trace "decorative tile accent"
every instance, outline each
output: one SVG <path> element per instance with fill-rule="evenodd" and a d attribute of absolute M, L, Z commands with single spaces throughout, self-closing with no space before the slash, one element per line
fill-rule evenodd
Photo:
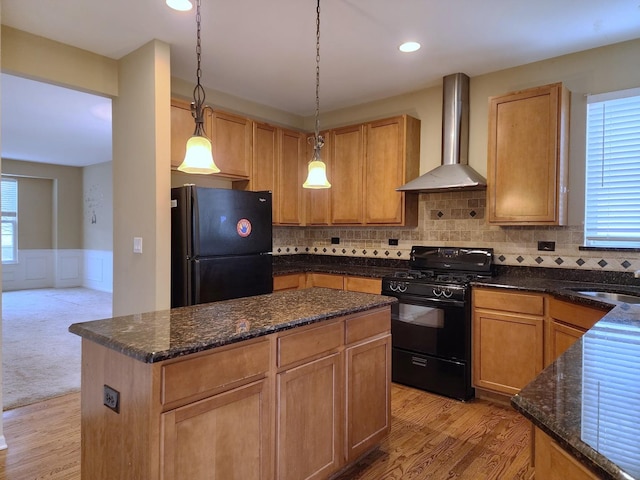
<path fill-rule="evenodd" d="M 583 266 L 586 262 L 581 258 L 579 258 L 576 262 L 579 266 Z"/>
<path fill-rule="evenodd" d="M 562 265 L 560 264 L 564 263 L 563 259 L 559 257 L 555 260 L 555 263 L 558 265 Z"/>
<path fill-rule="evenodd" d="M 519 256 L 515 259 L 520 263 L 522 263 L 524 260 L 525 259 L 521 256 Z"/>
<path fill-rule="evenodd" d="M 469 214 L 469 217 L 470 215 L 473 219 L 477 214 L 477 211 L 476 213 L 473 209 Z"/>
<path fill-rule="evenodd" d="M 498 258 L 500 262 L 504 262 L 506 259 L 507 258 L 503 255 L 500 255 Z"/>
<path fill-rule="evenodd" d="M 632 264 L 626 260 L 622 262 L 621 265 L 624 269 L 628 269 Z"/>
<path fill-rule="evenodd" d="M 604 259 L 603 259 L 599 261 L 598 264 L 599 265 L 603 268 L 608 264 Z"/>
<path fill-rule="evenodd" d="M 539 256 L 535 259 L 536 264 L 537 263 L 540 264 L 544 262 L 544 259 Z"/>

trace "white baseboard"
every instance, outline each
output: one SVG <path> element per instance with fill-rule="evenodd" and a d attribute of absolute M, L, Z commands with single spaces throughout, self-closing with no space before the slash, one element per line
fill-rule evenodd
<path fill-rule="evenodd" d="M 3 264 L 2 271 L 2 291 L 44 288 L 66 288 L 83 286 L 89 288 L 109 292 L 113 292 L 113 252 L 107 251 L 72 249 L 63 249 L 58 250 L 44 249 L 40 250 L 18 250 L 18 262 L 14 264 Z"/>

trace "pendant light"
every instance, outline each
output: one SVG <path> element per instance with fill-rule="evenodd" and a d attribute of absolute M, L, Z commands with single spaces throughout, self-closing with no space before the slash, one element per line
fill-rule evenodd
<path fill-rule="evenodd" d="M 324 139 L 319 133 L 319 73 L 320 51 L 320 0 L 317 0 L 317 7 L 316 11 L 317 15 L 316 24 L 316 97 L 315 126 L 314 137 L 309 137 L 309 141 L 313 146 L 313 155 L 311 160 L 308 165 L 308 175 L 306 180 L 303 185 L 303 188 L 314 189 L 323 189 L 331 187 L 326 175 L 326 164 L 322 161 L 320 151 L 324 144 Z"/>
<path fill-rule="evenodd" d="M 205 134 L 204 125 L 204 110 L 209 107 L 204 104 L 205 98 L 205 91 L 201 84 L 201 17 L 200 12 L 201 4 L 201 0 L 196 0 L 196 14 L 197 36 L 196 52 L 197 60 L 197 83 L 194 89 L 193 94 L 194 101 L 191 104 L 191 111 L 195 121 L 195 128 L 194 133 L 187 142 L 185 158 L 182 163 L 178 168 L 179 171 L 192 174 L 208 174 L 221 172 L 215 164 L 213 160 L 211 143 Z"/>

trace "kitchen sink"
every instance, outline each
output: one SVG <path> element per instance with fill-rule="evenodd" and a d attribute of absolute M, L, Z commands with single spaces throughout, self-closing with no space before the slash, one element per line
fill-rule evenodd
<path fill-rule="evenodd" d="M 632 304 L 640 304 L 640 296 L 633 295 L 629 294 L 609 292 L 602 291 L 588 290 L 582 290 L 575 292 L 580 294 L 617 302 L 622 302 Z"/>

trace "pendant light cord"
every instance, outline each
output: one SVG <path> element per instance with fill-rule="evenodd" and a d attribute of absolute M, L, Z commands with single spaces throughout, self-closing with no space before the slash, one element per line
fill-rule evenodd
<path fill-rule="evenodd" d="M 192 114 L 195 119 L 196 126 L 195 127 L 194 136 L 205 136 L 203 115 L 205 98 L 205 91 L 201 84 L 201 78 L 202 74 L 201 67 L 201 15 L 200 11 L 201 7 L 201 0 L 196 0 L 196 15 L 197 37 L 196 48 L 197 68 L 196 73 L 197 79 L 197 83 L 194 89 L 193 94 L 194 102 L 191 104 Z"/>
<path fill-rule="evenodd" d="M 319 86 L 320 64 L 320 0 L 317 0 L 317 7 L 316 11 L 317 15 L 316 22 L 316 100 L 314 142 L 314 160 L 320 160 L 320 150 L 324 144 L 324 139 L 319 133 Z"/>

